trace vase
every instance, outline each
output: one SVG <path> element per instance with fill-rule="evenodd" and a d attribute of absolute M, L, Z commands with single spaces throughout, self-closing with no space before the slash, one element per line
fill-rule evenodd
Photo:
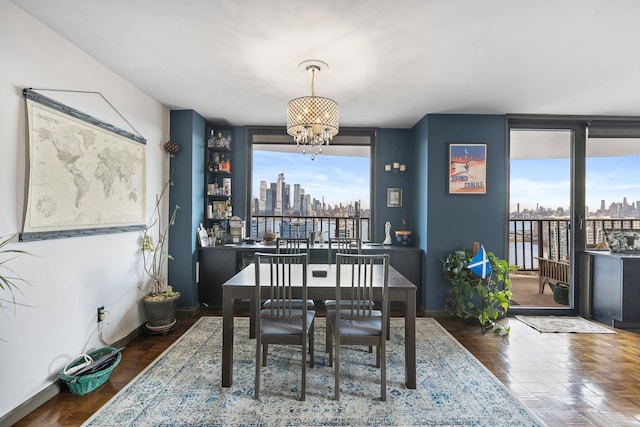
<path fill-rule="evenodd" d="M 175 327 L 177 323 L 176 316 L 176 312 L 177 302 L 181 295 L 179 294 L 157 300 L 151 300 L 143 297 L 143 305 L 146 313 L 147 321 L 144 328 L 149 332 L 165 332 Z"/>

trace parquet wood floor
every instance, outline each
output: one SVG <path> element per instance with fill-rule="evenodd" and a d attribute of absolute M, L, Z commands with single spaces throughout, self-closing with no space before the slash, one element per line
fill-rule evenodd
<path fill-rule="evenodd" d="M 439 322 L 519 398 L 533 413 L 550 426 L 625 426 L 640 425 L 640 335 L 633 332 L 620 330 L 615 334 L 541 334 L 512 317 L 500 321 L 511 326 L 511 334 L 505 338 L 492 333 L 482 334 L 477 326 L 447 318 L 438 318 Z M 165 336 L 143 335 L 127 345 L 120 364 L 111 375 L 109 382 L 86 396 L 76 396 L 65 390 L 21 420 L 15 426 L 78 426 L 150 363 L 194 323 L 197 317 L 181 318 L 178 328 Z M 220 312 L 206 311 L 200 314 L 219 316 Z"/>

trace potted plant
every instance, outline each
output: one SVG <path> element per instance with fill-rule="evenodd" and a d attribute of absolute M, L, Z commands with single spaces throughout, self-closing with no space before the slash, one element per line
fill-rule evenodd
<path fill-rule="evenodd" d="M 455 317 L 471 319 L 477 319 L 481 325 L 483 334 L 487 329 L 502 334 L 508 334 L 510 330 L 495 323 L 498 318 L 506 315 L 512 295 L 511 288 L 510 274 L 511 268 L 506 260 L 500 259 L 491 252 L 485 252 L 492 270 L 484 279 L 479 275 L 475 273 L 468 268 L 477 251 L 466 247 L 451 252 L 445 258 L 441 258 L 443 275 L 452 286 L 447 296 L 446 307 Z"/>
<path fill-rule="evenodd" d="M 174 291 L 172 287 L 166 283 L 163 273 L 165 261 L 173 258 L 168 252 L 166 248 L 169 227 L 174 224 L 179 206 L 175 206 L 167 223 L 163 223 L 161 214 L 162 200 L 172 183 L 171 177 L 165 184 L 160 194 L 156 196 L 155 205 L 151 224 L 144 229 L 142 239 L 142 253 L 145 272 L 150 278 L 149 287 L 142 301 L 147 317 L 146 329 L 150 332 L 165 332 L 176 325 L 176 309 L 177 301 L 180 297 L 180 292 Z"/>
<path fill-rule="evenodd" d="M 397 243 L 402 246 L 407 246 L 411 243 L 412 233 L 411 231 L 405 230 L 406 226 L 406 212 L 403 212 L 402 225 L 402 230 L 396 230 L 395 235 Z"/>
<path fill-rule="evenodd" d="M 22 305 L 17 302 L 15 298 L 15 292 L 20 290 L 18 289 L 17 282 L 29 284 L 29 282 L 21 277 L 10 268 L 7 264 L 21 254 L 31 255 L 28 252 L 16 249 L 7 249 L 6 246 L 14 239 L 15 234 L 4 236 L 0 242 L 0 291 L 8 294 L 8 298 L 0 297 L 0 310 L 4 310 L 7 304 L 15 305 Z"/>

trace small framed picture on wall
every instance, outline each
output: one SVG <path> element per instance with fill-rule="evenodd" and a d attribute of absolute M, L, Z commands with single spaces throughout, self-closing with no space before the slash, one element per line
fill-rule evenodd
<path fill-rule="evenodd" d="M 448 194 L 486 194 L 486 176 L 487 154 L 487 144 L 449 143 Z"/>
<path fill-rule="evenodd" d="M 402 207 L 402 189 L 400 188 L 388 188 L 387 191 L 387 207 Z"/>

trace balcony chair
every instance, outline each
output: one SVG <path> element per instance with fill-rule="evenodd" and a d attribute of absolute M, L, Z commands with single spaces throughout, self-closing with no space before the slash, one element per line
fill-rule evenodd
<path fill-rule="evenodd" d="M 306 392 L 307 339 L 310 358 L 310 366 L 314 367 L 314 327 L 315 311 L 310 310 L 303 304 L 300 309 L 293 308 L 292 288 L 301 288 L 303 300 L 307 297 L 307 254 L 276 254 L 256 253 L 254 256 L 256 268 L 255 307 L 257 314 L 255 324 L 256 348 L 255 371 L 255 384 L 254 399 L 260 399 L 260 376 L 261 364 L 266 367 L 266 355 L 269 344 L 288 345 L 298 345 L 302 346 L 300 400 L 305 400 Z M 261 308 L 260 300 L 266 295 L 276 303 L 267 309 Z M 269 264 L 269 273 L 266 278 L 260 275 L 262 263 Z"/>
<path fill-rule="evenodd" d="M 376 347 L 376 367 L 380 367 L 381 379 L 381 400 L 386 402 L 386 342 L 387 328 L 382 326 L 387 324 L 389 307 L 388 292 L 389 255 L 359 255 L 337 254 L 336 261 L 336 305 L 333 310 L 327 310 L 329 366 L 333 366 L 335 358 L 335 400 L 339 400 L 340 354 L 340 346 L 345 345 L 367 345 Z M 381 310 L 376 310 L 369 304 L 363 304 L 363 301 L 373 301 L 375 288 L 382 288 Z M 350 301 L 346 306 L 342 301 Z M 335 307 L 341 307 L 337 311 Z M 346 299 L 342 300 L 343 295 Z"/>

